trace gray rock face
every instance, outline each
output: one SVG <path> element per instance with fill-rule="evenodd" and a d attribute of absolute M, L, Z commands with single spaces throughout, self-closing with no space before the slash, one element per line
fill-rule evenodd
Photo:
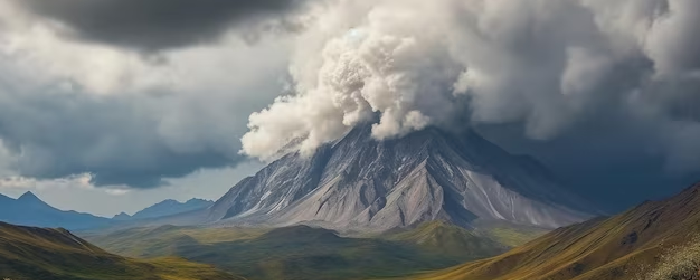
<path fill-rule="evenodd" d="M 587 212 L 590 208 L 577 198 L 561 189 L 538 163 L 526 157 L 511 155 L 473 132 L 453 134 L 433 129 L 416 132 L 397 140 L 377 141 L 370 137 L 370 126 L 365 126 L 352 131 L 338 142 L 324 146 L 310 158 L 304 158 L 297 154 L 290 154 L 272 163 L 252 177 L 242 180 L 210 208 L 209 221 L 224 224 L 286 226 L 296 224 L 310 224 L 337 229 L 363 229 L 382 230 L 413 225 L 435 219 L 447 220 L 464 227 L 469 227 L 477 220 L 494 220 L 552 228 L 568 225 L 592 217 Z"/>

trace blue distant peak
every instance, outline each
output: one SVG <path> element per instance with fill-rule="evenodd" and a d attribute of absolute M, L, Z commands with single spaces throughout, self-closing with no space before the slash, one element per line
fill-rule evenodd
<path fill-rule="evenodd" d="M 18 198 L 17 200 L 24 201 L 41 201 L 35 194 L 30 191 L 27 191 Z"/>

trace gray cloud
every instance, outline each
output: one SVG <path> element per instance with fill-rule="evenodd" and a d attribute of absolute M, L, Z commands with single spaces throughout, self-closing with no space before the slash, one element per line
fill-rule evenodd
<path fill-rule="evenodd" d="M 245 131 L 247 115 L 271 101 L 283 89 L 279 79 L 285 71 L 284 41 L 264 42 L 252 47 L 235 40 L 220 45 L 182 50 L 174 54 L 163 54 L 163 61 L 154 63 L 135 53 L 107 47 L 69 41 L 39 28 L 39 32 L 9 29 L 0 35 L 0 103 L 0 173 L 1 177 L 16 176 L 45 180 L 90 174 L 94 185 L 100 187 L 124 185 L 135 188 L 153 188 L 166 185 L 169 179 L 184 177 L 197 170 L 223 168 L 237 165 L 244 157 L 238 153 L 241 147 L 239 139 Z"/>
<path fill-rule="evenodd" d="M 169 127 L 168 122 L 179 120 L 169 120 L 167 116 L 159 115 L 154 106 L 174 106 L 169 104 L 173 96 L 150 97 L 93 96 L 70 93 L 48 95 L 25 93 L 15 95 L 2 94 L 0 98 L 0 136 L 9 153 L 17 157 L 10 165 L 20 176 L 41 179 L 57 179 L 85 173 L 92 174 L 92 183 L 96 186 L 126 185 L 135 188 L 151 188 L 165 185 L 164 179 L 183 177 L 199 169 L 234 166 L 244 158 L 235 152 L 240 148 L 237 139 L 241 132 L 233 126 L 235 122 L 228 121 L 232 129 L 224 129 L 216 124 L 223 118 L 236 118 L 235 112 L 246 109 L 240 105 L 222 100 L 216 101 L 229 103 L 205 108 L 183 108 L 179 113 L 188 115 L 187 123 L 176 123 Z M 212 110 L 223 114 L 212 115 Z M 229 115 L 224 110 L 231 110 Z"/>
<path fill-rule="evenodd" d="M 696 146 L 682 145 L 685 141 L 696 142 L 700 139 L 697 135 L 689 137 L 680 137 L 669 132 L 682 132 L 679 128 L 668 129 L 663 122 L 630 119 L 622 113 L 611 110 L 601 110 L 598 115 L 583 119 L 550 139 L 542 140 L 534 140 L 527 137 L 522 123 L 479 125 L 477 128 L 484 136 L 514 153 L 521 153 L 531 155 L 540 160 L 573 191 L 614 211 L 621 211 L 644 200 L 664 198 L 671 195 L 700 179 L 700 169 L 697 161 L 700 150 Z M 678 147 L 676 151 L 669 150 L 668 145 Z M 682 154 L 686 158 L 676 158 Z"/>
<path fill-rule="evenodd" d="M 58 21 L 70 27 L 72 31 L 79 39 L 152 51 L 167 48 L 173 48 L 214 41 L 235 25 L 248 24 L 269 26 L 263 30 L 285 28 L 298 28 L 297 24 L 289 19 L 284 19 L 284 15 L 295 10 L 300 4 L 301 0 L 259 0 L 253 1 L 231 0 L 50 0 L 16 0 L 16 2 L 38 16 Z"/>

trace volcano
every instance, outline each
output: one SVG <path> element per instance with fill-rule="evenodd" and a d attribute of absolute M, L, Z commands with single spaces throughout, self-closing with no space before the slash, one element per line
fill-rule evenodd
<path fill-rule="evenodd" d="M 336 229 L 360 229 L 383 230 L 413 226 L 430 220 L 442 220 L 467 228 L 486 222 L 506 222 L 511 224 L 552 228 L 564 226 L 590 218 L 595 211 L 584 201 L 563 189 L 544 167 L 532 158 L 510 154 L 472 131 L 455 133 L 432 128 L 412 133 L 397 139 L 379 141 L 371 138 L 371 125 L 354 128 L 339 141 L 322 146 L 309 158 L 297 153 L 288 154 L 273 162 L 253 176 L 240 181 L 209 209 L 208 221 L 226 225 L 251 225 L 284 226 L 304 224 Z"/>

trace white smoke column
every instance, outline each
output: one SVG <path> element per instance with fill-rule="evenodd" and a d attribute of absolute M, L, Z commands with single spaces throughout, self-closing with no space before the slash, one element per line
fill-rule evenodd
<path fill-rule="evenodd" d="M 302 72 L 293 73 L 298 84 L 299 95 L 281 97 L 268 109 L 251 116 L 249 126 L 251 131 L 243 137 L 244 152 L 266 159 L 291 150 L 299 150 L 307 154 L 313 152 L 320 144 L 337 139 L 358 123 L 370 121 L 377 112 L 380 116 L 379 122 L 373 125 L 372 134 L 378 139 L 400 136 L 446 120 L 453 114 L 454 106 L 452 88 L 464 68 L 450 55 L 444 30 L 434 28 L 443 20 L 438 17 L 425 18 L 424 12 L 415 5 L 403 8 L 395 5 L 373 7 L 367 13 L 365 21 L 361 26 L 347 28 L 337 36 L 326 40 L 320 53 L 320 61 L 317 68 L 312 68 L 312 75 Z M 303 61 L 300 57 L 299 63 L 312 64 L 316 62 Z"/>
<path fill-rule="evenodd" d="M 595 115 L 600 108 L 613 108 L 633 121 L 648 122 L 661 130 L 670 129 L 669 135 L 688 135 L 676 129 L 672 106 L 697 93 L 693 86 L 677 87 L 671 94 L 666 84 L 699 84 L 700 56 L 700 38 L 697 27 L 700 20 L 700 2 L 695 0 L 466 0 L 400 1 L 335 0 L 326 8 L 316 10 L 318 22 L 298 38 L 291 70 L 296 94 L 279 98 L 268 109 L 250 116 L 249 131 L 243 138 L 243 153 L 263 159 L 272 159 L 285 152 L 300 151 L 310 155 L 319 145 L 337 140 L 356 124 L 379 117 L 373 128 L 373 136 L 378 139 L 401 136 L 428 126 L 452 124 L 457 116 L 468 115 L 473 123 L 522 123 L 528 136 L 537 139 L 552 138 L 573 124 Z M 684 129 L 700 125 L 696 119 L 685 120 Z M 678 140 L 655 136 L 672 148 Z"/>

